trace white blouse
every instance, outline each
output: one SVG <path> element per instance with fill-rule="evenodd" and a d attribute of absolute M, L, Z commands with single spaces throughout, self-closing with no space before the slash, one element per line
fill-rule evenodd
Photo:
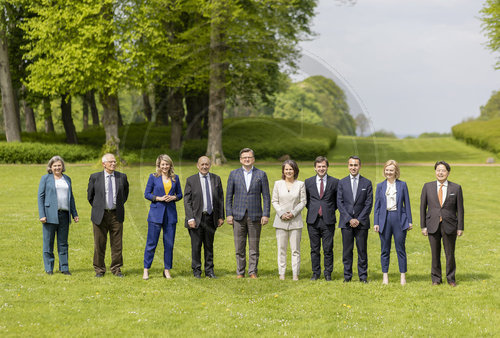
<path fill-rule="evenodd" d="M 68 211 L 69 209 L 69 198 L 68 200 L 69 192 L 69 186 L 64 177 L 59 178 L 61 179 L 55 179 L 55 185 L 57 194 L 58 206 L 58 210 L 64 210 Z"/>
<path fill-rule="evenodd" d="M 389 211 L 393 211 L 397 210 L 396 201 L 397 192 L 396 187 L 396 182 L 392 183 L 392 184 L 387 181 L 387 187 L 385 195 L 386 195 L 386 200 L 387 210 Z"/>

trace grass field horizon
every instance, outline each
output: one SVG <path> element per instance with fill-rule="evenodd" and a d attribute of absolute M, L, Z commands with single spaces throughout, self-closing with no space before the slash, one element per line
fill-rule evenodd
<path fill-rule="evenodd" d="M 103 279 L 95 279 L 92 266 L 93 242 L 89 203 L 85 200 L 89 174 L 101 169 L 94 164 L 67 165 L 67 174 L 71 176 L 80 222 L 70 226 L 69 245 L 69 264 L 72 276 L 58 274 L 49 277 L 43 272 L 42 253 L 42 233 L 36 205 L 36 192 L 40 178 L 45 172 L 45 165 L 0 165 L 1 240 L 0 291 L 0 336 L 118 336 L 190 336 L 197 335 L 220 336 L 249 336 L 257 334 L 267 336 L 376 336 L 387 335 L 412 336 L 500 336 L 498 325 L 500 316 L 499 269 L 500 254 L 496 235 L 499 223 L 497 218 L 499 187 L 493 181 L 500 176 L 500 166 L 454 166 L 453 163 L 469 163 L 474 158 L 481 164 L 481 154 L 467 149 L 468 155 L 453 153 L 443 158 L 452 165 L 450 180 L 463 186 L 465 206 L 465 233 L 457 242 L 457 288 L 446 285 L 431 287 L 429 242 L 419 231 L 419 196 L 423 183 L 434 180 L 433 165 L 404 165 L 400 178 L 408 183 L 415 229 L 408 233 L 407 243 L 408 265 L 407 286 L 400 286 L 395 252 L 393 247 L 389 272 L 390 284 L 383 287 L 380 263 L 380 239 L 371 229 L 368 238 L 369 271 L 367 285 L 357 282 L 342 284 L 341 233 L 335 230 L 333 282 L 310 282 L 311 270 L 309 242 L 306 228 L 302 231 L 300 281 L 292 282 L 289 256 L 285 282 L 278 280 L 275 232 L 271 225 L 275 214 L 273 208 L 270 223 L 262 229 L 258 280 L 236 280 L 232 228 L 226 223 L 217 232 L 215 238 L 214 261 L 217 280 L 192 278 L 190 264 L 190 238 L 184 226 L 184 211 L 182 201 L 177 206 L 179 218 L 174 249 L 173 280 L 161 278 L 163 246 L 159 244 L 148 282 L 142 280 L 142 263 L 147 230 L 146 221 L 149 203 L 143 196 L 148 175 L 155 170 L 151 164 L 129 166 L 121 169 L 128 175 L 131 189 L 124 224 L 124 279 L 118 279 L 108 273 Z M 363 165 L 361 174 L 371 179 L 374 186 L 383 179 L 381 166 Z M 279 163 L 255 165 L 267 172 L 271 188 L 281 174 Z M 404 163 L 410 160 L 419 147 L 406 145 L 396 149 L 406 149 L 408 153 L 384 153 L 389 157 Z M 192 162 L 175 166 L 183 188 L 187 177 L 197 172 Z M 225 186 L 230 170 L 238 167 L 237 161 L 225 166 L 212 168 L 213 172 L 220 175 Z M 311 163 L 301 162 L 299 180 L 315 175 Z M 329 170 L 330 175 L 340 178 L 348 174 L 346 165 L 333 165 Z M 344 162 L 352 150 L 345 148 L 345 154 L 328 154 L 331 162 Z M 360 143 L 357 152 L 367 164 L 371 148 Z M 434 163 L 436 154 L 431 152 L 422 162 Z M 110 256 L 108 244 L 106 262 L 109 266 Z M 358 270 L 354 265 L 354 282 Z"/>

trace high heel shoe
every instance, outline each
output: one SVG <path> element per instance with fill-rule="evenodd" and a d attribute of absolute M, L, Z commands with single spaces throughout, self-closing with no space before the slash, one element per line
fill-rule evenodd
<path fill-rule="evenodd" d="M 167 279 L 171 279 L 172 278 L 170 274 L 169 270 L 164 270 L 163 273 L 163 277 Z"/>
<path fill-rule="evenodd" d="M 144 269 L 144 271 L 142 279 L 144 280 L 148 280 L 149 278 L 149 274 L 147 269 Z"/>

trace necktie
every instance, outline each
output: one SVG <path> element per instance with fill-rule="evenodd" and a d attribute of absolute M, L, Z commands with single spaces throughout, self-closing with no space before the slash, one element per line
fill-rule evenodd
<path fill-rule="evenodd" d="M 323 198 L 324 192 L 324 182 L 322 177 L 320 180 L 320 199 Z M 322 216 L 322 208 L 321 205 L 318 212 L 319 216 Z"/>
<path fill-rule="evenodd" d="M 442 208 L 443 202 L 443 184 L 440 184 L 439 190 L 438 193 L 438 197 L 440 205 Z"/>
<path fill-rule="evenodd" d="M 108 190 L 107 203 L 108 209 L 113 209 L 114 204 L 113 201 L 114 194 L 113 190 L 112 179 L 112 175 L 108 175 Z"/>
<path fill-rule="evenodd" d="M 210 191 L 208 179 L 208 175 L 204 175 L 206 176 L 203 176 L 205 180 L 205 191 L 206 195 L 207 211 L 208 214 L 211 214 L 213 210 L 212 203 L 210 196 Z"/>
<path fill-rule="evenodd" d="M 353 193 L 353 201 L 355 201 L 358 187 L 357 177 L 354 177 L 353 180 L 353 187 L 352 185 Z"/>

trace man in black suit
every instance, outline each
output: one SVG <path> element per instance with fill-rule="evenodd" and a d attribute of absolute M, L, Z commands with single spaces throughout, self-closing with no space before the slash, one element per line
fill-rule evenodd
<path fill-rule="evenodd" d="M 331 281 L 331 275 L 333 271 L 333 241 L 336 219 L 335 212 L 337 208 L 336 198 L 337 194 L 338 179 L 327 175 L 329 163 L 326 157 L 320 156 L 315 159 L 314 165 L 317 175 L 316 175 L 305 180 L 306 196 L 307 199 L 306 206 L 308 210 L 306 219 L 308 232 L 310 240 L 311 252 L 312 275 L 311 280 L 316 280 L 320 278 L 321 272 L 320 257 L 321 241 L 323 245 L 324 259 L 324 276 L 326 281 Z"/>
<path fill-rule="evenodd" d="M 457 184 L 447 180 L 451 168 L 447 162 L 439 161 L 434 165 L 437 181 L 429 182 L 424 185 L 422 190 L 421 197 L 420 211 L 422 234 L 428 237 L 431 248 L 432 258 L 431 277 L 433 285 L 441 284 L 442 280 L 441 263 L 441 239 L 443 243 L 446 259 L 446 276 L 448 284 L 454 287 L 456 286 L 455 275 L 456 270 L 455 253 L 455 245 L 457 236 L 462 236 L 464 228 L 464 212 L 462 188 Z"/>
<path fill-rule="evenodd" d="M 88 190 L 88 200 L 92 207 L 91 218 L 93 224 L 94 240 L 94 252 L 93 265 L 96 273 L 95 277 L 103 277 L 106 270 L 105 261 L 105 252 L 108 232 L 109 232 L 111 252 L 111 272 L 118 277 L 122 277 L 121 268 L 123 266 L 122 245 L 123 226 L 124 216 L 124 204 L 127 200 L 129 192 L 129 183 L 125 174 L 115 171 L 116 165 L 116 160 L 113 154 L 108 153 L 102 157 L 103 171 L 92 174 L 89 179 Z"/>
<path fill-rule="evenodd" d="M 185 221 L 186 228 L 188 228 L 191 239 L 192 253 L 192 269 L 195 278 L 201 278 L 201 249 L 203 243 L 204 251 L 204 259 L 205 263 L 204 268 L 206 277 L 215 278 L 213 259 L 213 245 L 215 232 L 217 228 L 223 225 L 224 221 L 224 205 L 223 190 L 221 180 L 219 176 L 209 172 L 211 165 L 210 159 L 206 156 L 202 156 L 198 159 L 197 166 L 199 173 L 191 176 L 187 178 L 184 193 Z"/>
<path fill-rule="evenodd" d="M 360 175 L 361 161 L 359 157 L 355 156 L 351 156 L 348 161 L 348 168 L 351 174 L 339 181 L 337 197 L 337 206 L 340 213 L 339 227 L 342 231 L 343 251 L 344 277 L 344 282 L 350 282 L 352 278 L 353 248 L 355 239 L 358 256 L 358 275 L 361 282 L 368 283 L 367 276 L 368 265 L 367 248 L 367 243 L 368 231 L 370 227 L 370 221 L 369 217 L 372 208 L 373 196 L 372 185 L 371 181 Z"/>

